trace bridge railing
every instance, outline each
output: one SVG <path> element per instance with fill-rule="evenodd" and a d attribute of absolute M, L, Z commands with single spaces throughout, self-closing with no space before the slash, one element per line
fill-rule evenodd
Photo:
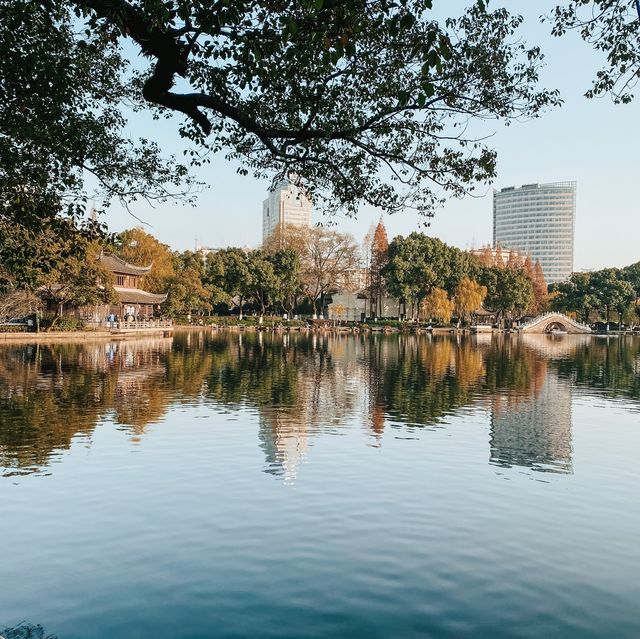
<path fill-rule="evenodd" d="M 557 317 L 571 325 L 579 329 L 591 331 L 591 327 L 585 324 L 578 322 L 575 320 L 562 313 L 554 312 L 548 312 L 544 314 L 536 317 L 518 327 L 521 331 L 539 324 L 553 317 Z"/>
<path fill-rule="evenodd" d="M 157 320 L 125 321 L 115 321 L 111 322 L 107 320 L 104 323 L 107 328 L 122 330 L 143 329 L 170 328 L 174 325 L 172 320 Z"/>

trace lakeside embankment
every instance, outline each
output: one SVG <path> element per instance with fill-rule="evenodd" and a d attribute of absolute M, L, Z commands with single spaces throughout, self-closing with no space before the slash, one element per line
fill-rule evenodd
<path fill-rule="evenodd" d="M 121 340 L 133 340 L 148 337 L 167 337 L 173 335 L 173 329 L 163 329 L 165 330 L 145 331 L 141 331 L 126 333 L 117 333 L 106 331 L 76 331 L 28 332 L 0 333 L 0 344 L 27 343 L 70 342 L 108 341 Z"/>
<path fill-rule="evenodd" d="M 352 326 L 338 325 L 301 325 L 291 326 L 283 325 L 269 326 L 228 324 L 223 326 L 217 325 L 200 326 L 192 325 L 178 325 L 171 329 L 140 331 L 121 333 L 105 331 L 72 331 L 0 333 L 0 344 L 71 342 L 111 341 L 133 340 L 152 337 L 170 337 L 176 332 L 200 332 L 205 331 L 218 332 L 244 332 L 253 333 L 257 332 L 282 333 L 290 332 L 305 333 L 334 333 L 349 334 L 372 333 L 395 334 L 401 333 L 447 335 L 467 335 L 473 333 L 469 328 L 441 327 L 429 328 L 417 326 L 406 326 L 401 328 L 394 326 L 385 326 L 357 325 Z M 623 335 L 636 336 L 640 335 L 639 331 L 611 331 L 607 333 L 593 333 L 593 336 L 618 336 Z M 495 328 L 483 334 L 518 334 L 518 331 Z"/>

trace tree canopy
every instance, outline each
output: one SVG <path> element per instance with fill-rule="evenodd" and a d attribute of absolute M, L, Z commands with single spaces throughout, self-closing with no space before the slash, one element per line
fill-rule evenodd
<path fill-rule="evenodd" d="M 193 163 L 206 162 L 211 151 L 222 151 L 241 162 L 240 171 L 270 178 L 289 175 L 304 186 L 319 208 L 353 213 L 365 202 L 393 212 L 409 206 L 427 214 L 448 194 L 460 195 L 495 176 L 495 152 L 480 139 L 485 132 L 472 127 L 473 120 L 532 118 L 559 101 L 557 93 L 537 87 L 542 55 L 538 46 L 528 47 L 517 34 L 522 19 L 477 0 L 459 16 L 436 21 L 429 0 L 382 1 L 378 0 L 297 0 L 290 2 L 175 0 L 0 0 L 0 43 L 3 66 L 0 82 L 1 185 L 3 200 L 12 204 L 1 213 L 22 221 L 63 213 L 83 214 L 88 198 L 97 195 L 106 205 L 115 197 L 126 205 L 137 198 L 159 199 L 189 191 L 186 167 L 172 160 L 163 161 L 157 144 L 147 140 L 131 141 L 125 132 L 127 113 L 146 104 L 158 118 L 175 113 L 186 116 L 179 133 L 196 144 L 190 151 Z"/>
<path fill-rule="evenodd" d="M 593 85 L 586 93 L 589 98 L 610 94 L 616 103 L 629 103 L 634 97 L 632 90 L 640 78 L 640 0 L 570 0 L 567 4 L 558 6 L 552 15 L 554 35 L 561 36 L 568 30 L 577 30 L 584 40 L 606 55 L 606 66 L 597 72 Z"/>
<path fill-rule="evenodd" d="M 33 2 L 26 0 L 0 0 L 0 158 L 0 219 L 29 228 L 41 228 L 58 221 L 57 234 L 70 232 L 68 220 L 83 221 L 90 197 L 95 198 L 105 207 L 115 198 L 127 206 L 140 197 L 156 201 L 188 192 L 192 184 L 185 166 L 170 158 L 165 161 L 156 142 L 143 139 L 132 139 L 127 130 L 127 113 L 140 107 L 143 101 L 129 79 L 131 67 L 109 30 L 84 30 L 73 14 L 71 3 L 60 0 Z"/>

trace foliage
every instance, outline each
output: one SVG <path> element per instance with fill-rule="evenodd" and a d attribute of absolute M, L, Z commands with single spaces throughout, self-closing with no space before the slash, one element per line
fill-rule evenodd
<path fill-rule="evenodd" d="M 223 265 L 222 288 L 233 301 L 237 298 L 240 320 L 243 316 L 243 308 L 246 298 L 251 294 L 254 284 L 250 267 L 250 260 L 248 254 L 244 250 L 237 248 L 229 248 L 218 252 Z"/>
<path fill-rule="evenodd" d="M 439 23 L 430 16 L 431 0 L 403 0 L 400 4 L 367 0 L 298 0 L 288 3 L 264 3 L 248 0 L 205 2 L 201 0 L 147 0 L 143 3 L 124 0 L 71 0 L 91 33 L 103 33 L 130 41 L 150 64 L 140 77 L 139 88 L 145 99 L 165 113 L 180 113 L 188 117 L 180 133 L 205 147 L 196 162 L 209 150 L 226 150 L 229 157 L 242 161 L 241 173 L 251 171 L 260 176 L 295 176 L 319 206 L 353 213 L 362 201 L 392 212 L 410 206 L 427 213 L 446 193 L 458 195 L 495 176 L 495 155 L 467 125 L 473 119 L 499 119 L 509 122 L 521 117 L 535 117 L 546 107 L 559 101 L 556 93 L 537 89 L 538 70 L 543 58 L 538 47 L 528 48 L 517 35 L 521 20 L 504 9 L 489 10 L 484 1 L 478 0 L 460 16 Z"/>
<path fill-rule="evenodd" d="M 249 252 L 249 266 L 252 294 L 260 309 L 260 314 L 264 316 L 267 306 L 274 300 L 278 293 L 279 286 L 279 282 L 269 255 L 260 250 Z"/>
<path fill-rule="evenodd" d="M 634 281 L 635 265 L 631 265 L 625 269 L 606 268 L 592 273 L 573 273 L 568 282 L 555 284 L 553 288 L 552 309 L 567 312 L 576 312 L 585 323 L 589 322 L 593 312 L 597 311 L 607 324 L 610 322 L 611 311 L 616 311 L 619 320 L 634 307 L 637 300 L 637 291 L 628 279 Z"/>
<path fill-rule="evenodd" d="M 430 292 L 422 301 L 420 305 L 421 316 L 425 319 L 435 319 L 442 324 L 446 324 L 450 322 L 454 308 L 454 303 L 449 297 L 445 290 L 435 287 Z"/>
<path fill-rule="evenodd" d="M 455 306 L 456 312 L 459 318 L 464 321 L 470 318 L 472 313 L 481 307 L 487 295 L 488 291 L 487 287 L 480 284 L 476 281 L 465 276 L 460 281 L 455 291 Z"/>
<path fill-rule="evenodd" d="M 81 331 L 85 329 L 87 323 L 83 320 L 69 315 L 48 314 L 43 316 L 40 322 L 40 328 L 46 331 L 52 330 L 55 326 L 56 331 L 67 332 Z"/>
<path fill-rule="evenodd" d="M 360 265 L 359 248 L 351 236 L 321 227 L 316 227 L 309 229 L 305 229 L 302 235 L 304 242 L 303 251 L 301 255 L 301 280 L 303 291 L 314 307 L 315 312 L 321 314 L 326 294 L 342 289 L 348 290 L 354 288 L 353 275 Z"/>
<path fill-rule="evenodd" d="M 40 306 L 40 300 L 33 292 L 26 290 L 13 290 L 5 293 L 0 293 L 0 322 L 16 319 L 22 319 L 27 315 L 32 313 Z"/>
<path fill-rule="evenodd" d="M 547 309 L 549 302 L 548 288 L 539 259 L 533 264 L 529 255 L 524 261 L 524 269 L 532 283 L 533 289 L 533 301 L 527 310 L 529 314 L 534 315 L 542 313 Z"/>
<path fill-rule="evenodd" d="M 61 222 L 48 222 L 37 228 L 32 229 L 24 226 L 11 224 L 0 221 L 0 289 L 5 289 L 5 303 L 21 301 L 22 308 L 31 312 L 40 304 L 35 301 L 35 295 L 47 298 L 58 306 L 58 316 L 62 316 L 65 305 L 83 306 L 112 301 L 114 294 L 110 274 L 103 267 L 98 258 L 102 248 L 99 242 L 89 240 L 74 228 L 72 222 L 66 222 L 66 231 L 59 235 L 58 231 Z"/>
<path fill-rule="evenodd" d="M 79 233 L 69 221 L 44 221 L 37 229 L 0 220 L 0 290 L 16 290 L 33 291 L 42 284 L 47 274 L 58 267 L 61 261 L 74 256 L 82 258 L 91 244 L 86 237 Z"/>
<path fill-rule="evenodd" d="M 584 40 L 606 55 L 607 66 L 598 71 L 592 87 L 586 94 L 589 99 L 610 93 L 616 103 L 628 103 L 634 98 L 632 91 L 640 76 L 640 3 L 636 0 L 570 0 L 566 5 L 557 7 L 550 19 L 553 21 L 553 35 L 562 36 L 569 30 L 576 30 Z"/>
<path fill-rule="evenodd" d="M 296 307 L 298 297 L 301 293 L 301 259 L 299 254 L 292 249 L 280 249 L 269 255 L 270 261 L 273 267 L 275 276 L 277 281 L 277 289 L 274 296 L 274 300 L 282 307 L 283 311 L 290 315 Z"/>
<path fill-rule="evenodd" d="M 405 238 L 401 236 L 395 237 L 389 246 L 389 261 L 383 271 L 389 293 L 393 296 L 411 305 L 413 318 L 421 300 L 435 287 L 443 288 L 449 295 L 453 294 L 460 280 L 466 275 L 473 275 L 477 269 L 476 261 L 467 253 L 447 245 L 437 238 L 430 237 L 421 233 L 414 232 Z"/>
<path fill-rule="evenodd" d="M 216 299 L 212 290 L 205 285 L 205 269 L 203 261 L 198 254 L 186 250 L 184 253 L 175 255 L 173 261 L 173 267 L 174 275 L 168 280 L 166 289 L 168 296 L 163 308 L 164 312 L 171 317 L 175 317 L 181 314 L 200 313 L 211 310 Z"/>
<path fill-rule="evenodd" d="M 534 298 L 532 282 L 523 268 L 510 268 L 491 267 L 483 269 L 480 275 L 480 281 L 487 289 L 487 294 L 484 305 L 489 309 L 494 311 L 503 317 L 514 312 L 522 313 L 530 305 Z"/>
<path fill-rule="evenodd" d="M 591 279 L 599 309 L 604 312 L 605 319 L 607 323 L 610 321 L 610 315 L 611 311 L 615 311 L 620 318 L 625 311 L 635 299 L 635 293 L 631 284 L 623 279 L 619 270 L 611 268 L 606 268 L 592 274 Z"/>
<path fill-rule="evenodd" d="M 65 241 L 60 242 L 60 252 L 66 256 L 59 258 L 53 269 L 43 275 L 42 283 L 39 289 L 39 295 L 52 301 L 58 306 L 58 314 L 49 327 L 50 331 L 62 317 L 64 312 L 64 307 L 68 305 L 78 307 L 107 303 L 116 300 L 112 279 L 112 274 L 106 270 L 98 259 L 101 249 L 100 245 L 96 243 L 89 245 L 77 256 L 65 247 Z"/>
<path fill-rule="evenodd" d="M 143 101 L 129 79 L 129 67 L 112 32 L 104 29 L 82 30 L 67 1 L 0 0 L 0 145 L 0 219 L 34 230 L 44 225 L 61 222 L 58 231 L 65 232 L 76 226 L 64 224 L 64 220 L 83 221 L 89 198 L 98 198 L 106 208 L 114 198 L 126 206 L 141 197 L 151 200 L 165 200 L 172 196 L 172 188 L 184 196 L 191 186 L 185 168 L 173 160 L 163 161 L 157 144 L 144 139 L 132 140 L 126 128 L 125 103 L 135 110 Z M 85 220 L 85 229 L 96 231 L 97 227 Z"/>
<path fill-rule="evenodd" d="M 386 285 L 383 272 L 389 260 L 389 244 L 386 229 L 381 220 L 374 231 L 369 252 L 370 255 L 368 279 L 369 283 L 369 293 L 372 315 L 377 317 L 382 315 L 383 301 L 383 297 L 386 291 Z"/>
<path fill-rule="evenodd" d="M 116 238 L 116 249 L 118 256 L 133 265 L 146 267 L 151 266 L 151 270 L 141 278 L 141 287 L 149 292 L 160 293 L 166 293 L 169 283 L 176 275 L 174 256 L 169 246 L 162 243 L 149 233 L 138 227 L 121 232 Z"/>
<path fill-rule="evenodd" d="M 636 304 L 640 299 L 640 261 L 626 267 L 621 270 L 621 274 L 622 278 L 630 284 L 634 290 L 636 298 Z"/>
<path fill-rule="evenodd" d="M 598 300 L 593 287 L 592 276 L 590 273 L 572 273 L 568 281 L 554 284 L 552 287 L 551 309 L 562 312 L 575 312 L 584 324 L 589 322 L 591 312 L 598 307 Z"/>

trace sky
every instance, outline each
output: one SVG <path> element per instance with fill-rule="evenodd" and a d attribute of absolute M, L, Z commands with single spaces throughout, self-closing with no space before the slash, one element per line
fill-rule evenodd
<path fill-rule="evenodd" d="M 576 271 L 626 265 L 640 260 L 640 125 L 640 86 L 635 101 L 628 105 L 615 105 L 609 97 L 592 100 L 583 97 L 598 69 L 604 62 L 602 54 L 593 50 L 573 32 L 560 39 L 550 36 L 550 24 L 540 24 L 539 16 L 550 12 L 556 2 L 548 0 L 503 0 L 502 4 L 525 18 L 520 34 L 527 43 L 540 45 L 547 59 L 541 74 L 543 87 L 560 89 L 565 105 L 544 113 L 541 118 L 508 126 L 493 124 L 490 143 L 498 154 L 497 177 L 491 187 L 477 190 L 475 195 L 448 201 L 424 227 L 426 220 L 409 211 L 383 216 L 389 237 L 423 231 L 459 248 L 474 248 L 490 243 L 492 238 L 492 189 L 525 184 L 574 180 L 578 183 L 574 267 Z M 172 203 L 151 206 L 138 202 L 132 209 L 134 216 L 115 205 L 103 217 L 111 229 L 116 232 L 145 223 L 145 229 L 176 250 L 193 249 L 197 238 L 198 246 L 260 246 L 262 226 L 262 202 L 267 194 L 268 182 L 237 174 L 238 164 L 226 161 L 222 152 L 206 167 L 197 171 L 196 176 L 208 186 L 199 196 L 195 207 Z M 180 155 L 183 147 L 176 120 L 155 121 L 145 116 L 132 123 L 131 135 L 155 139 L 166 152 Z M 350 233 L 360 242 L 382 212 L 363 206 L 356 219 L 337 218 L 337 230 Z M 467 3 L 463 0 L 446 0 L 447 11 L 458 14 Z M 317 215 L 314 221 L 323 222 Z"/>

